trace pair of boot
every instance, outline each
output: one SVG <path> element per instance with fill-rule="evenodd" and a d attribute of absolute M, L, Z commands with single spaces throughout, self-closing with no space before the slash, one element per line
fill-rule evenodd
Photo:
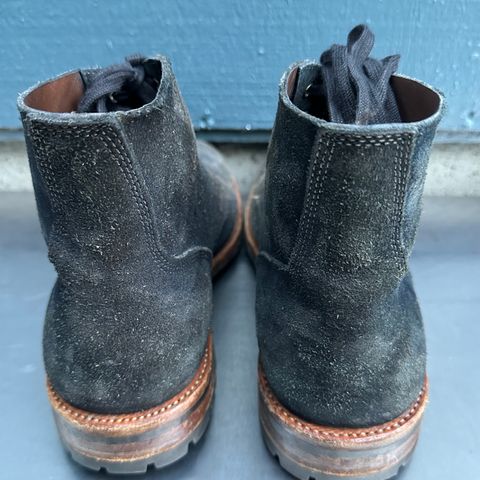
<path fill-rule="evenodd" d="M 75 460 L 88 467 L 116 473 L 144 472 L 151 463 L 160 468 L 186 455 L 190 443 L 199 441 L 210 419 L 215 380 L 211 329 L 212 278 L 234 258 L 241 242 L 243 215 L 239 187 L 214 148 L 197 141 L 168 60 L 160 56 L 152 58 L 133 57 L 123 64 L 104 69 L 74 71 L 34 87 L 18 97 L 42 231 L 58 276 L 47 308 L 43 344 L 49 396 L 61 438 Z M 392 56 L 379 62 L 368 57 L 374 39 L 364 26 L 351 31 L 348 47 L 334 46 L 322 55 L 321 62 L 299 62 L 288 69 L 281 80 L 278 111 L 268 151 L 266 170 L 252 190 L 245 211 L 245 239 L 257 273 L 256 317 L 259 348 L 259 414 L 266 445 L 288 471 L 299 478 L 389 478 L 411 457 L 427 398 L 424 331 L 408 265 L 418 222 L 429 151 L 444 106 L 441 94 L 421 82 L 394 73 L 398 59 Z"/>

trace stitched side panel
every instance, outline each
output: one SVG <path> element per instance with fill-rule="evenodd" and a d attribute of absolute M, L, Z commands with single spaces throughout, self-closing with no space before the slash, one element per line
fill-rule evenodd
<path fill-rule="evenodd" d="M 320 136 L 318 140 L 318 144 L 312 165 L 307 186 L 307 190 L 304 207 L 300 224 L 296 245 L 292 253 L 290 264 L 294 269 L 303 263 L 301 258 L 306 254 L 307 244 L 314 237 L 314 219 L 324 184 L 326 176 L 332 157 L 335 146 L 335 144 L 330 145 L 330 139 L 327 137 Z"/>
<path fill-rule="evenodd" d="M 359 135 L 325 132 L 320 132 L 317 137 L 316 146 L 311 157 L 305 202 L 294 248 L 289 263 L 289 269 L 293 272 L 316 269 L 350 271 L 382 265 L 396 270 L 400 274 L 406 271 L 406 253 L 402 240 L 403 214 L 413 136 L 409 133 L 370 135 Z"/>
<path fill-rule="evenodd" d="M 107 263 L 113 266 L 141 260 L 141 256 L 147 254 L 167 272 L 170 267 L 158 244 L 155 229 L 155 224 L 143 183 L 122 140 L 113 127 L 93 125 L 49 125 L 32 121 L 29 130 L 34 155 L 54 211 L 54 220 L 51 231 L 46 233 L 50 256 L 60 274 L 62 269 L 69 271 L 75 258 L 82 259 L 95 271 L 94 264 Z"/>

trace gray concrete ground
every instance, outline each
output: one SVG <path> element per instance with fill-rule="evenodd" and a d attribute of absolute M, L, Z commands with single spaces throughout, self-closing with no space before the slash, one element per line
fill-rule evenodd
<path fill-rule="evenodd" d="M 412 462 L 402 474 L 403 480 L 473 480 L 478 478 L 478 457 L 480 438 L 476 421 L 480 399 L 480 356 L 478 346 L 480 335 L 480 288 L 480 198 L 427 198 L 416 245 L 411 264 L 426 326 L 429 356 L 430 400 L 419 445 Z M 69 461 L 58 440 L 46 395 L 41 352 L 41 340 L 43 316 L 55 273 L 47 258 L 45 246 L 41 237 L 32 193 L 0 193 L 0 317 L 2 325 L 0 336 L 0 477 L 7 479 L 83 480 L 106 479 L 105 475 L 88 472 Z M 218 384 L 212 424 L 204 440 L 191 451 L 188 457 L 163 471 L 147 473 L 146 479 L 257 480 L 290 478 L 268 454 L 261 440 L 257 417 L 256 369 L 257 355 L 254 308 L 255 274 L 243 252 L 227 272 L 216 281 L 214 288 L 214 325 Z"/>
<path fill-rule="evenodd" d="M 426 195 L 433 196 L 480 196 L 480 144 L 435 144 L 432 154 L 425 189 Z M 13 141 L 0 141 L 0 191 L 28 191 L 32 189 L 24 143 L 14 139 Z M 233 145 L 225 144 L 219 146 L 228 163 L 239 179 L 244 192 L 265 160 L 266 145 Z"/>

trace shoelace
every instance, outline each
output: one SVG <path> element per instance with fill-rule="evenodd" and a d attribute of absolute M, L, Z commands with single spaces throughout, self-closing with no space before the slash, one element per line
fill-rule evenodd
<path fill-rule="evenodd" d="M 371 124 L 400 122 L 401 118 L 394 93 L 390 84 L 390 77 L 397 70 L 400 56 L 394 55 L 378 60 L 368 57 L 374 45 L 374 35 L 366 25 L 359 25 L 352 29 L 348 36 L 347 46 L 335 44 L 321 55 L 320 59 L 322 75 L 318 82 L 312 84 L 307 87 L 305 95 L 309 97 L 317 97 L 316 100 L 327 105 L 330 121 L 338 123 L 363 124 Z"/>
<path fill-rule="evenodd" d="M 77 109 L 78 113 L 116 111 L 137 108 L 152 101 L 155 97 L 158 89 L 158 80 L 147 75 L 144 66 L 145 57 L 138 55 L 133 55 L 126 58 L 124 63 L 101 69 L 99 69 L 86 89 Z"/>

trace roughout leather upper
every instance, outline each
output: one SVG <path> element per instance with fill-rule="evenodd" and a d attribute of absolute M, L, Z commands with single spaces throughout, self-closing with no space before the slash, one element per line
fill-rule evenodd
<path fill-rule="evenodd" d="M 425 377 L 425 340 L 421 316 L 408 267 L 421 207 L 421 198 L 431 143 L 443 109 L 442 96 L 414 80 L 398 77 L 412 89 L 422 89 L 436 101 L 436 106 L 426 119 L 405 123 L 382 125 L 351 125 L 330 123 L 310 115 L 296 106 L 288 92 L 290 76 L 295 68 L 313 70 L 316 66 L 312 62 L 293 66 L 282 79 L 278 111 L 268 153 L 265 177 L 254 187 L 251 214 L 254 235 L 261 248 L 256 260 L 257 276 L 257 329 L 261 363 L 271 388 L 282 404 L 300 417 L 318 424 L 345 427 L 373 426 L 391 420 L 404 412 L 420 393 Z M 301 89 L 301 73 L 296 87 Z"/>
<path fill-rule="evenodd" d="M 155 101 L 129 112 L 90 113 L 52 113 L 36 110 L 27 105 L 28 95 L 40 85 L 21 95 L 18 104 L 22 118 L 40 219 L 50 258 L 59 274 L 47 310 L 44 333 L 44 356 L 47 375 L 57 393 L 74 406 L 93 412 L 124 413 L 153 407 L 172 397 L 188 384 L 197 369 L 205 347 L 210 323 L 211 303 L 211 259 L 229 237 L 233 228 L 236 208 L 231 178 L 217 153 L 210 147 L 200 145 L 198 154 L 191 122 L 178 90 L 169 62 L 163 56 L 148 60 L 161 66 L 161 81 Z"/>

